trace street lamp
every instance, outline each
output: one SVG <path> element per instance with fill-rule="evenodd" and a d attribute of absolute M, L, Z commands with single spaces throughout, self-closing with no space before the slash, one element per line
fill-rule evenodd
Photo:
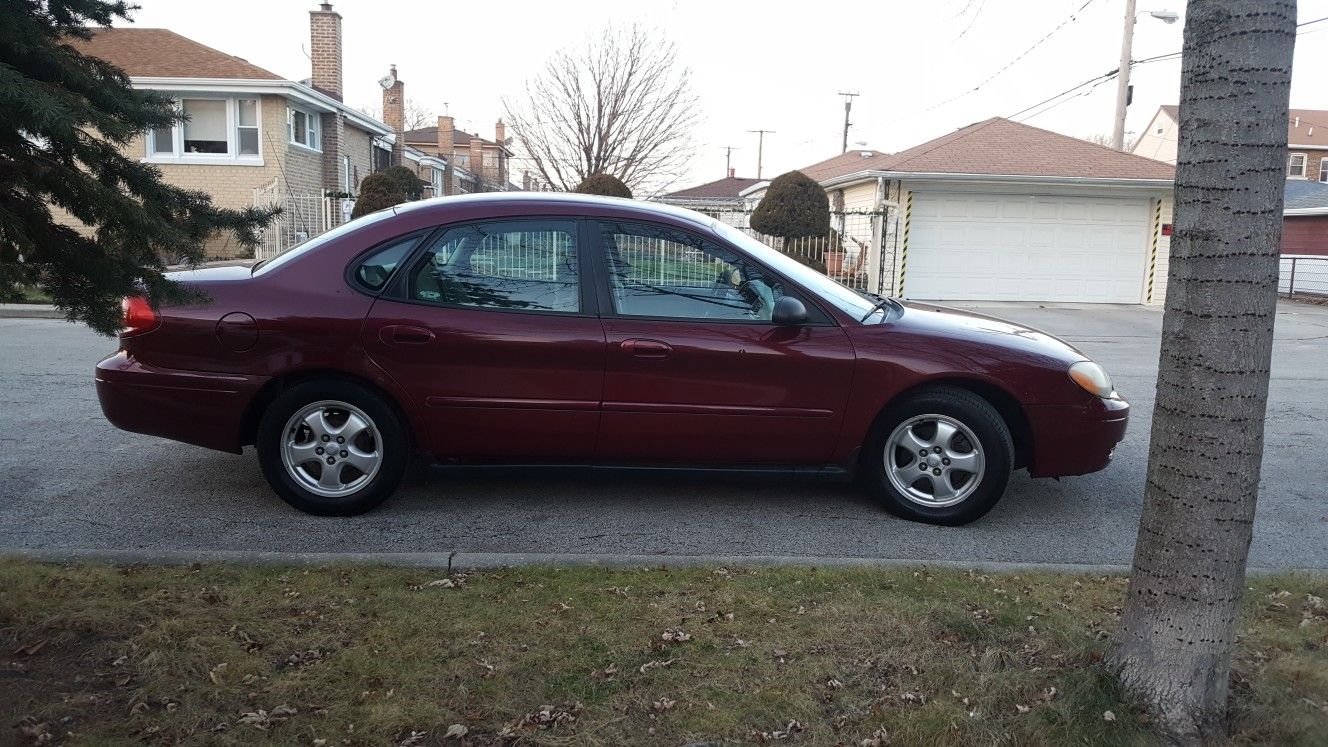
<path fill-rule="evenodd" d="M 1133 31 L 1138 16 L 1146 14 L 1167 24 L 1175 23 L 1179 18 L 1179 14 L 1173 11 L 1163 10 L 1136 12 L 1136 0 L 1126 0 L 1120 64 L 1118 72 L 1118 86 L 1112 144 L 1115 149 L 1124 150 L 1124 129 L 1128 98 Z"/>

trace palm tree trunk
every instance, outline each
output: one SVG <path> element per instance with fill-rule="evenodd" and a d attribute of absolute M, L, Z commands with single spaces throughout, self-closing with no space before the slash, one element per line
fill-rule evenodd
<path fill-rule="evenodd" d="M 1242 593 L 1258 488 L 1275 313 L 1287 140 L 1287 112 L 1296 19 L 1295 0 L 1190 0 L 1185 30 L 1175 201 L 1175 221 L 1144 505 L 1123 618 L 1123 634 L 1112 656 L 1124 686 L 1153 709 L 1162 729 L 1177 741 L 1192 742 L 1218 734 L 1225 720 L 1229 665 Z"/>

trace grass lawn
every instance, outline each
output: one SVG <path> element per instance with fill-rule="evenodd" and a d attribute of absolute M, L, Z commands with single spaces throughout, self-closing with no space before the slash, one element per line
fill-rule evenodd
<path fill-rule="evenodd" d="M 394 745 L 526 743 L 556 745 L 690 744 L 1145 744 L 1157 741 L 1146 719 L 1120 695 L 1099 664 L 1118 619 L 1125 580 L 1119 577 L 979 574 L 958 571 L 788 568 L 671 569 L 523 568 L 465 574 L 374 567 L 66 566 L 0 560 L 0 743 Z M 1328 722 L 1328 577 L 1295 575 L 1252 579 L 1233 677 L 1232 743 L 1324 744 Z"/>

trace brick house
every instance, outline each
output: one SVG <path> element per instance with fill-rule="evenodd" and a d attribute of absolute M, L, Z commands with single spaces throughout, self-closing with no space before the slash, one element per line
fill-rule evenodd
<path fill-rule="evenodd" d="M 310 14 L 311 77 L 306 81 L 294 81 L 165 29 L 114 28 L 94 29 L 91 39 L 71 41 L 81 51 L 123 68 L 135 88 L 172 93 L 189 120 L 143 134 L 128 145 L 127 152 L 157 166 L 170 183 L 209 193 L 218 206 L 240 209 L 265 200 L 281 204 L 286 212 L 265 234 L 265 247 L 277 252 L 343 221 L 342 205 L 329 203 L 324 193 L 355 193 L 362 178 L 388 163 L 395 138 L 391 127 L 343 103 L 341 15 L 324 2 Z M 205 250 L 207 257 L 232 257 L 247 254 L 228 234 L 212 238 Z M 427 165 L 441 169 L 441 160 Z"/>
<path fill-rule="evenodd" d="M 456 129 L 453 116 L 438 116 L 436 126 L 405 131 L 401 139 L 406 147 L 427 155 L 445 160 L 449 165 L 443 184 L 443 195 L 463 194 L 475 192 L 507 191 L 517 189 L 510 181 L 510 160 L 512 156 L 504 122 L 499 118 L 494 125 L 494 139 L 490 140 Z M 388 111 L 385 97 L 384 112 Z M 385 119 L 392 120 L 385 113 Z"/>
<path fill-rule="evenodd" d="M 1328 110 L 1288 109 L 1288 143 L 1287 178 L 1328 183 Z M 1179 110 L 1177 105 L 1165 105 L 1160 107 L 1144 131 L 1130 148 L 1132 153 L 1175 165 L 1177 159 Z"/>

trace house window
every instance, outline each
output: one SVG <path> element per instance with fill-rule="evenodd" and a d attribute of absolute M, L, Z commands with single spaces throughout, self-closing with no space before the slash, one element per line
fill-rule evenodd
<path fill-rule="evenodd" d="M 444 196 L 443 188 L 444 170 L 434 167 L 431 171 L 431 183 L 433 191 L 433 196 Z"/>
<path fill-rule="evenodd" d="M 1321 182 L 1328 183 L 1328 155 L 1320 161 L 1319 180 Z"/>
<path fill-rule="evenodd" d="M 320 150 L 320 118 L 316 115 L 297 109 L 288 109 L 288 137 L 290 142 L 314 150 Z"/>
<path fill-rule="evenodd" d="M 1160 123 L 1155 127 L 1155 135 L 1162 135 L 1164 131 L 1164 125 Z"/>
<path fill-rule="evenodd" d="M 391 164 L 391 148 L 379 143 L 375 140 L 372 150 L 372 171 L 376 172 L 388 168 Z"/>
<path fill-rule="evenodd" d="M 1288 155 L 1288 162 L 1287 173 L 1289 178 L 1304 178 L 1306 174 L 1307 158 L 1306 154 L 1300 153 Z"/>
<path fill-rule="evenodd" d="M 259 107 L 257 99 L 214 97 L 210 98 L 183 98 L 178 100 L 178 106 L 186 120 L 167 127 L 153 128 L 147 135 L 147 155 L 150 160 L 163 161 L 241 160 L 258 161 L 261 155 L 258 135 Z"/>

